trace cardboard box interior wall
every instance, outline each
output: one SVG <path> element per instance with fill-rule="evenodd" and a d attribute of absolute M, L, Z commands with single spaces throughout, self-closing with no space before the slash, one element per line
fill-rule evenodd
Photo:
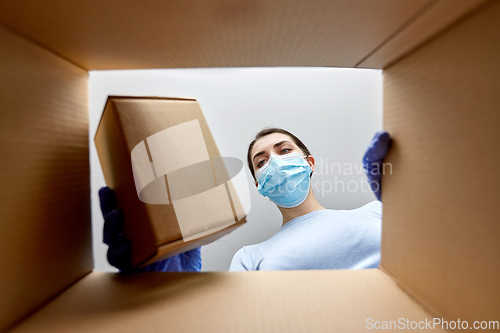
<path fill-rule="evenodd" d="M 104 2 L 93 0 L 77 3 L 54 0 L 49 3 L 8 0 L 0 3 L 0 80 L 2 169 L 1 173 L 1 225 L 0 286 L 1 330 L 12 326 L 15 331 L 164 331 L 167 327 L 175 331 L 334 331 L 349 332 L 366 330 L 366 318 L 377 320 L 420 320 L 434 316 L 450 320 L 498 320 L 500 308 L 500 253 L 499 156 L 500 101 L 498 90 L 500 75 L 500 1 L 395 1 L 252 1 L 233 3 L 183 1 L 174 3 Z M 324 271 L 176 274 L 148 273 L 130 276 L 93 272 L 91 241 L 87 101 L 87 70 L 108 69 L 199 67 L 228 67 L 233 66 L 321 66 L 382 68 L 384 80 L 384 127 L 394 137 L 394 145 L 386 160 L 393 165 L 394 174 L 384 177 L 382 255 L 379 269 L 351 271 Z"/>
<path fill-rule="evenodd" d="M 248 187 L 238 185 L 247 183 L 242 161 L 235 158 L 221 157 L 199 104 L 194 99 L 165 98 L 109 97 L 107 102 L 94 139 L 106 182 L 116 193 L 118 207 L 122 207 L 125 217 L 125 233 L 132 243 L 132 266 L 151 263 L 211 242 L 245 223 L 245 217 L 250 208 L 249 195 L 241 195 L 242 191 L 248 192 Z"/>

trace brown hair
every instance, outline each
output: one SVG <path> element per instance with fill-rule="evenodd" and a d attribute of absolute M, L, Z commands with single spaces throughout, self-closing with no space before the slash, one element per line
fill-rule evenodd
<path fill-rule="evenodd" d="M 255 138 L 250 144 L 248 149 L 247 158 L 248 165 L 254 180 L 256 180 L 254 172 L 254 169 L 251 157 L 251 152 L 253 147 L 257 140 L 267 135 L 274 133 L 281 133 L 287 135 L 292 138 L 293 142 L 299 147 L 306 156 L 311 155 L 307 147 L 303 144 L 301 140 L 291 133 L 283 129 L 279 128 L 265 128 L 256 134 Z"/>

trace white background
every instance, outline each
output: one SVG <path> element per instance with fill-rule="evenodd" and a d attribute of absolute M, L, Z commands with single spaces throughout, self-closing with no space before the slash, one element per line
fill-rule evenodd
<path fill-rule="evenodd" d="M 98 191 L 105 183 L 93 139 L 108 95 L 158 96 L 173 97 L 195 97 L 200 104 L 222 156 L 236 157 L 244 161 L 250 189 L 252 207 L 245 225 L 214 242 L 202 247 L 202 271 L 226 271 L 234 253 L 243 246 L 260 242 L 272 236 L 281 226 L 281 214 L 275 205 L 256 191 L 251 174 L 246 164 L 247 147 L 259 130 L 270 126 L 283 128 L 298 136 L 308 148 L 316 161 L 316 165 L 323 164 L 313 175 L 312 182 L 317 184 L 315 191 L 316 198 L 324 207 L 332 209 L 354 209 L 376 198 L 369 190 L 365 176 L 361 171 L 361 159 L 368 144 L 374 133 L 382 128 L 382 70 L 331 68 L 242 68 L 187 69 L 107 71 L 91 71 L 89 85 L 90 118 L 91 190 L 94 261 L 95 269 L 101 271 L 116 271 L 106 260 L 107 246 L 102 243 L 102 232 L 103 220 L 99 206 Z"/>

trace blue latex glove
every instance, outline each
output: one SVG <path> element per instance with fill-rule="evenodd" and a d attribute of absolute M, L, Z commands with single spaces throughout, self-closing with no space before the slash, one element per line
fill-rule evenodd
<path fill-rule="evenodd" d="M 391 147 L 392 141 L 388 133 L 383 131 L 378 131 L 369 144 L 367 149 L 363 158 L 363 167 L 367 175 L 368 181 L 372 190 L 380 202 L 381 200 L 381 181 L 383 169 L 383 160 Z"/>
<path fill-rule="evenodd" d="M 123 235 L 124 219 L 123 212 L 117 207 L 116 198 L 114 191 L 108 187 L 102 187 L 99 192 L 101 210 L 104 218 L 103 242 L 109 246 L 107 253 L 107 258 L 109 263 L 123 272 L 139 272 L 154 271 L 165 272 L 184 271 L 199 272 L 201 269 L 201 247 L 179 254 L 151 264 L 141 268 L 132 268 L 131 261 L 131 257 L 132 243 Z"/>

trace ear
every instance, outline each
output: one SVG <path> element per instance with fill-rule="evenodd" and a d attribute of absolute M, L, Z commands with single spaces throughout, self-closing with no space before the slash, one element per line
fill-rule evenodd
<path fill-rule="evenodd" d="M 316 171 L 315 170 L 315 161 L 313 156 L 311 155 L 309 155 L 306 159 L 309 164 L 310 164 L 312 172 Z"/>

